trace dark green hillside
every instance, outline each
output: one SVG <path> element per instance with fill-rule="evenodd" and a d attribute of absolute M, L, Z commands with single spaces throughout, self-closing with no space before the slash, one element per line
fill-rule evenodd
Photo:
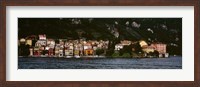
<path fill-rule="evenodd" d="M 45 34 L 47 35 L 47 38 L 52 38 L 56 39 L 60 38 L 67 39 L 75 39 L 84 38 L 92 40 L 101 40 L 99 39 L 107 40 L 121 40 L 125 39 L 130 40 L 140 40 L 142 39 L 148 41 L 149 43 L 154 42 L 160 42 L 168 44 L 169 50 L 173 48 L 174 49 L 176 48 L 177 50 L 171 50 L 180 53 L 182 46 L 182 19 L 180 18 L 19 18 L 18 20 L 18 24 L 19 38 L 24 38 L 30 35 L 34 35 Z"/>

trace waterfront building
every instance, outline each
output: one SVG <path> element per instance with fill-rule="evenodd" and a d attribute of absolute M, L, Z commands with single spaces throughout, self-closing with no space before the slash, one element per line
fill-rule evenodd
<path fill-rule="evenodd" d="M 29 49 L 30 54 L 28 55 L 33 56 L 33 48 L 29 48 Z"/>
<path fill-rule="evenodd" d="M 159 53 L 159 57 L 168 57 L 169 55 L 170 54 L 166 53 L 166 49 L 167 45 L 162 43 L 154 43 L 150 45 L 155 48 L 155 51 L 156 49 Z"/>
<path fill-rule="evenodd" d="M 74 43 L 74 56 L 79 56 L 80 51 L 78 50 L 80 50 L 79 45 L 77 42 L 75 45 Z"/>
<path fill-rule="evenodd" d="M 32 39 L 27 39 L 26 41 L 26 45 L 29 45 L 31 48 L 32 44 Z"/>
<path fill-rule="evenodd" d="M 60 46 L 64 47 L 64 42 L 61 38 L 59 41 Z"/>
<path fill-rule="evenodd" d="M 40 52 L 39 47 L 34 47 L 33 51 L 33 55 L 36 56 L 42 55 L 41 54 L 41 50 Z"/>
<path fill-rule="evenodd" d="M 37 40 L 35 44 L 31 44 L 33 43 L 33 39 L 36 40 L 34 36 L 32 40 L 31 38 L 26 39 L 22 38 L 19 40 L 19 44 L 23 44 L 30 45 L 29 52 L 30 50 L 30 56 L 40 56 L 45 55 L 58 57 L 69 56 L 92 56 L 96 55 L 96 49 L 103 49 L 104 51 L 104 56 L 106 53 L 106 49 L 108 49 L 108 47 L 109 41 L 105 41 L 101 40 L 97 41 L 98 40 L 89 40 L 87 41 L 83 39 L 76 40 L 72 40 L 58 39 L 60 41 L 56 44 L 55 40 L 51 39 L 47 39 L 45 34 L 43 35 L 39 35 L 39 40 Z M 168 45 L 161 43 L 148 43 L 151 45 L 149 46 L 146 41 L 142 40 L 138 42 L 142 48 L 142 52 L 143 50 L 144 54 L 149 55 L 150 52 L 154 52 L 155 50 L 159 52 L 159 57 L 168 57 L 169 55 L 170 54 L 166 53 L 166 46 Z M 119 52 L 119 50 L 123 49 L 124 46 L 126 46 L 137 43 L 138 41 L 137 42 L 133 42 L 128 40 L 123 40 L 119 42 L 121 43 L 116 44 L 115 47 L 115 52 Z M 135 49 L 131 47 L 132 51 L 135 51 Z"/>
<path fill-rule="evenodd" d="M 55 40 L 51 39 L 47 39 L 47 46 L 50 48 L 54 48 L 55 46 Z"/>
<path fill-rule="evenodd" d="M 48 53 L 49 56 L 53 56 L 54 54 L 54 49 L 53 48 L 49 48 Z"/>
<path fill-rule="evenodd" d="M 149 45 L 145 42 L 147 41 L 142 40 L 140 41 L 139 42 L 140 46 L 143 47 L 147 47 Z"/>
<path fill-rule="evenodd" d="M 74 56 L 79 56 L 79 50 L 75 49 L 74 52 Z"/>
<path fill-rule="evenodd" d="M 44 50 L 45 50 L 46 42 L 47 41 L 42 40 L 38 40 L 35 44 L 35 46 L 33 50 L 34 50 L 34 55 L 37 56 L 41 56 L 42 55 Z"/>
<path fill-rule="evenodd" d="M 56 40 L 51 39 L 47 39 L 47 43 L 46 48 L 45 48 L 48 54 L 48 56 L 53 56 L 54 55 L 55 41 Z"/>
<path fill-rule="evenodd" d="M 66 56 L 73 56 L 74 51 L 73 53 L 74 48 L 73 43 L 66 41 L 65 44 L 65 51 L 64 49 L 65 53 L 64 51 L 65 55 Z"/>
<path fill-rule="evenodd" d="M 20 44 L 25 44 L 26 40 L 23 38 L 22 38 L 19 40 Z"/>
<path fill-rule="evenodd" d="M 37 47 L 46 46 L 46 40 L 39 40 L 35 43 L 35 47 Z"/>
<path fill-rule="evenodd" d="M 120 41 L 123 46 L 124 46 L 127 45 L 125 46 L 131 45 L 131 41 L 127 40 L 123 40 L 121 41 Z"/>
<path fill-rule="evenodd" d="M 55 49 L 55 56 L 58 57 L 59 55 L 59 51 L 60 49 L 56 44 Z"/>
<path fill-rule="evenodd" d="M 152 46 L 146 46 L 148 47 L 143 47 L 142 50 L 146 53 L 154 52 L 155 50 L 156 49 Z"/>
<path fill-rule="evenodd" d="M 98 45 L 97 43 L 97 48 L 100 49 L 104 48 L 103 47 L 103 43 L 99 43 Z"/>
<path fill-rule="evenodd" d="M 63 51 L 64 47 L 62 45 L 58 44 L 56 44 L 55 49 L 55 56 L 58 57 L 63 57 L 64 55 L 63 56 Z"/>
<path fill-rule="evenodd" d="M 121 44 L 116 44 L 115 47 L 115 51 L 119 51 L 119 50 L 123 49 L 123 45 Z"/>
<path fill-rule="evenodd" d="M 46 40 L 46 35 L 44 33 L 43 35 L 39 35 L 39 39 L 42 40 Z"/>
<path fill-rule="evenodd" d="M 92 49 L 92 45 L 90 43 L 86 43 L 85 45 L 84 43 L 84 50 L 88 49 Z"/>
<path fill-rule="evenodd" d="M 93 55 L 94 50 L 92 49 L 87 49 L 84 51 L 86 56 Z"/>
<path fill-rule="evenodd" d="M 153 43 L 155 44 L 151 44 L 158 52 L 163 54 L 166 53 L 166 47 L 167 45 L 166 44 L 158 43 Z"/>
<path fill-rule="evenodd" d="M 73 56 L 73 50 L 65 50 L 65 56 Z"/>
<path fill-rule="evenodd" d="M 93 49 L 91 43 L 88 43 L 84 44 L 84 53 L 86 56 L 91 55 L 93 55 Z"/>

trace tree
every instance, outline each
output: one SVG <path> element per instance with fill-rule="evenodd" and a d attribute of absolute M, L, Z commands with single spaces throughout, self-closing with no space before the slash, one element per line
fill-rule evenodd
<path fill-rule="evenodd" d="M 48 53 L 48 50 L 43 50 L 42 53 L 44 55 Z"/>
<path fill-rule="evenodd" d="M 20 50 L 19 55 L 24 56 L 28 56 L 30 52 L 29 49 L 29 45 L 21 44 L 18 49 Z"/>
<path fill-rule="evenodd" d="M 55 43 L 59 43 L 59 40 L 57 39 L 55 39 Z"/>
<path fill-rule="evenodd" d="M 148 54 L 149 56 L 153 56 L 154 54 L 154 52 L 149 52 Z"/>
<path fill-rule="evenodd" d="M 139 54 L 137 53 L 142 52 L 143 52 L 141 47 L 139 43 L 138 42 L 136 43 L 131 45 L 131 48 L 132 46 L 135 50 L 135 53 Z"/>
<path fill-rule="evenodd" d="M 112 57 L 120 57 L 119 53 L 116 53 L 116 52 L 112 54 Z"/>
<path fill-rule="evenodd" d="M 102 49 L 97 49 L 96 52 L 97 55 L 100 55 L 104 53 L 104 50 Z"/>
<path fill-rule="evenodd" d="M 138 55 L 134 52 L 132 52 L 132 57 L 138 57 Z"/>
<path fill-rule="evenodd" d="M 106 56 L 112 56 L 114 52 L 115 45 L 114 41 L 110 40 L 109 39 L 108 50 L 106 52 Z"/>
<path fill-rule="evenodd" d="M 123 49 L 120 50 L 120 55 L 124 55 L 122 54 L 127 53 L 131 54 L 132 50 L 131 44 L 130 46 L 124 46 Z"/>
<path fill-rule="evenodd" d="M 153 56 L 158 57 L 159 55 L 159 53 L 156 49 L 153 53 Z"/>
<path fill-rule="evenodd" d="M 123 53 L 122 57 L 126 58 L 130 58 L 131 57 L 130 53 Z"/>
<path fill-rule="evenodd" d="M 38 41 L 34 39 L 33 41 L 32 39 L 32 46 L 35 46 L 35 43 Z"/>

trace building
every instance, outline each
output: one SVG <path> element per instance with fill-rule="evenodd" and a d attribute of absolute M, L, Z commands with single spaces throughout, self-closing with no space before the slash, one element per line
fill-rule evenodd
<path fill-rule="evenodd" d="M 32 46 L 32 39 L 27 39 L 26 41 L 26 45 Z"/>
<path fill-rule="evenodd" d="M 63 48 L 64 46 L 65 45 L 63 40 L 61 39 L 60 38 L 59 43 Z"/>
<path fill-rule="evenodd" d="M 29 48 L 29 52 L 30 52 L 29 56 L 33 56 L 33 48 Z"/>
<path fill-rule="evenodd" d="M 80 53 L 80 49 L 79 44 L 75 43 L 77 44 L 74 44 L 74 56 L 81 56 L 79 55 Z"/>
<path fill-rule="evenodd" d="M 142 40 L 140 41 L 139 42 L 140 46 L 143 47 L 147 47 L 149 45 L 145 42 L 147 41 Z"/>
<path fill-rule="evenodd" d="M 156 49 L 159 53 L 159 57 L 169 57 L 169 55 L 170 54 L 166 53 L 166 49 L 167 45 L 162 43 L 154 43 L 150 45 L 155 48 L 155 51 Z"/>
<path fill-rule="evenodd" d="M 94 51 L 93 49 L 87 49 L 85 50 L 84 51 L 84 52 L 86 56 L 93 55 Z"/>
<path fill-rule="evenodd" d="M 59 52 L 59 56 L 57 57 L 63 57 L 64 56 L 63 49 L 60 49 Z"/>
<path fill-rule="evenodd" d="M 31 47 L 36 44 L 34 43 L 33 43 L 37 38 L 37 36 L 35 35 L 32 35 L 28 36 L 24 39 L 26 39 L 26 45 L 29 45 Z"/>
<path fill-rule="evenodd" d="M 54 48 L 55 46 L 55 40 L 51 39 L 47 39 L 47 46 L 51 48 Z"/>
<path fill-rule="evenodd" d="M 146 53 L 154 52 L 155 50 L 156 49 L 152 46 L 146 46 L 148 47 L 143 47 L 143 49 L 142 50 Z"/>
<path fill-rule="evenodd" d="M 64 49 L 65 53 L 64 51 L 65 55 L 66 56 L 73 56 L 74 51 L 73 53 L 74 47 L 72 42 L 67 42 L 66 40 L 65 45 L 65 49 L 64 47 L 65 51 Z"/>
<path fill-rule="evenodd" d="M 168 45 L 160 43 L 159 43 L 155 43 L 150 45 L 156 49 L 154 50 L 156 50 L 161 54 L 165 54 L 166 52 L 166 46 Z"/>
<path fill-rule="evenodd" d="M 88 56 L 89 55 L 93 55 L 93 51 L 94 53 L 92 46 L 92 44 L 91 43 L 87 43 L 85 44 L 84 45 L 84 55 Z"/>
<path fill-rule="evenodd" d="M 79 43 L 79 46 L 80 56 L 83 56 L 84 55 L 84 51 L 83 44 Z"/>
<path fill-rule="evenodd" d="M 40 56 L 41 54 L 41 50 L 40 52 L 39 47 L 34 47 L 33 51 L 33 55 L 36 56 Z"/>
<path fill-rule="evenodd" d="M 55 56 L 58 57 L 63 57 L 64 55 L 64 50 L 63 52 L 64 48 L 62 45 L 58 44 L 56 44 L 55 49 Z"/>
<path fill-rule="evenodd" d="M 54 49 L 53 48 L 49 48 L 48 53 L 49 56 L 54 56 Z"/>
<path fill-rule="evenodd" d="M 35 43 L 35 47 L 37 47 L 46 46 L 46 40 L 39 40 Z"/>
<path fill-rule="evenodd" d="M 35 44 L 34 50 L 34 54 L 35 56 L 39 56 L 43 55 L 44 50 L 45 52 L 46 40 L 38 40 Z"/>
<path fill-rule="evenodd" d="M 99 43 L 98 45 L 97 43 L 97 48 L 100 49 L 104 48 L 103 47 L 103 43 Z"/>
<path fill-rule="evenodd" d="M 34 53 L 35 51 L 34 55 L 39 56 L 40 55 L 44 55 L 42 54 L 46 55 L 45 51 L 46 52 L 45 46 L 46 48 L 47 43 L 46 39 L 46 35 L 45 34 L 43 35 L 39 35 L 39 40 L 37 40 L 37 42 L 35 44 Z"/>
<path fill-rule="evenodd" d="M 23 38 L 22 37 L 19 41 L 20 46 L 21 44 L 25 44 L 26 40 Z"/>
<path fill-rule="evenodd" d="M 49 56 L 53 56 L 54 54 L 55 42 L 53 39 L 47 39 L 46 51 L 47 51 Z"/>
<path fill-rule="evenodd" d="M 39 35 L 39 40 L 46 40 L 46 35 L 44 33 L 43 35 Z"/>
<path fill-rule="evenodd" d="M 124 41 L 120 41 L 122 45 L 126 46 L 124 45 L 128 46 L 131 45 L 131 41 L 127 40 L 122 40 Z"/>
<path fill-rule="evenodd" d="M 121 44 L 116 44 L 115 47 L 115 51 L 119 51 L 119 50 L 123 49 L 123 45 Z"/>
<path fill-rule="evenodd" d="M 58 57 L 59 57 L 59 52 L 60 48 L 56 43 L 55 50 L 55 56 Z"/>

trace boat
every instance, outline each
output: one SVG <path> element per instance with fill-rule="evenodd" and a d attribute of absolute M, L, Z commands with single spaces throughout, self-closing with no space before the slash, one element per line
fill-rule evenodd
<path fill-rule="evenodd" d="M 67 56 L 64 58 L 72 58 L 74 56 Z"/>
<path fill-rule="evenodd" d="M 76 58 L 80 58 L 80 56 L 76 55 L 78 56 L 73 56 Z"/>

